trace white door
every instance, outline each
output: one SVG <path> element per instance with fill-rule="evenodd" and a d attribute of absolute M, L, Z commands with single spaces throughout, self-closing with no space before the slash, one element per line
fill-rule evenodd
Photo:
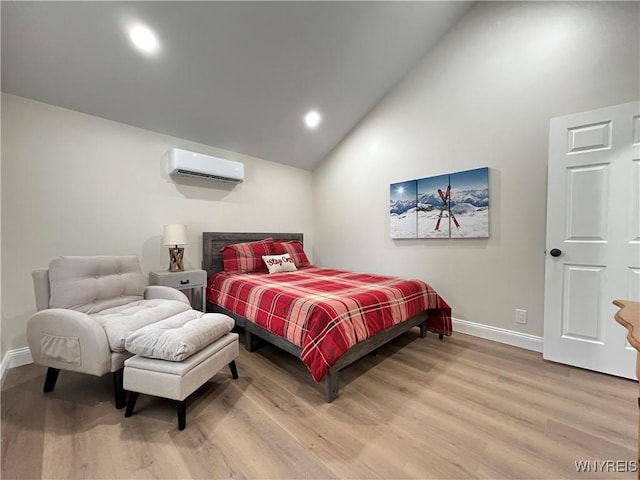
<path fill-rule="evenodd" d="M 635 378 L 636 351 L 626 342 L 626 330 L 613 319 L 617 308 L 611 304 L 614 299 L 640 300 L 640 101 L 552 119 L 550 125 L 548 172 L 547 225 L 544 322 L 544 359 L 629 378 Z"/>

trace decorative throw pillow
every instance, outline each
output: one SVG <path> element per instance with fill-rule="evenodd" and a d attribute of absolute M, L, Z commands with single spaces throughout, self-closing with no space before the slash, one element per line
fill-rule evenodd
<path fill-rule="evenodd" d="M 270 255 L 272 252 L 273 238 L 268 238 L 260 241 L 240 243 L 226 246 L 221 249 L 223 260 L 224 271 L 228 273 L 247 273 L 268 271 L 262 257 L 265 255 Z"/>
<path fill-rule="evenodd" d="M 297 269 L 291 258 L 289 254 L 283 254 L 281 255 L 273 255 L 263 256 L 262 258 L 267 267 L 270 274 L 288 272 L 296 271 Z"/>
<path fill-rule="evenodd" d="M 272 252 L 279 255 L 287 253 L 290 255 L 296 267 L 302 267 L 311 265 L 303 249 L 302 242 L 295 240 L 286 242 L 282 241 L 273 242 L 272 247 Z"/>

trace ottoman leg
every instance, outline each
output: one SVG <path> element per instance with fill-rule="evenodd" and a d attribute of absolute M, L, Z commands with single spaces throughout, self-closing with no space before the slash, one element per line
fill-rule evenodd
<path fill-rule="evenodd" d="M 136 392 L 129 392 L 126 409 L 125 413 L 125 417 L 130 417 L 133 413 L 135 406 L 136 401 L 138 397 L 138 393 Z"/>
<path fill-rule="evenodd" d="M 124 369 L 121 369 L 113 372 L 113 376 L 115 399 L 115 403 L 116 409 L 120 409 L 124 407 L 126 402 L 126 397 L 125 392 L 123 386 L 123 375 Z"/>
<path fill-rule="evenodd" d="M 238 377 L 237 366 L 236 368 L 235 360 L 232 360 L 229 364 L 229 366 L 232 376 L 233 379 L 237 379 Z"/>
<path fill-rule="evenodd" d="M 185 400 L 179 401 L 178 402 L 177 410 L 178 418 L 178 424 L 179 430 L 184 430 L 186 425 L 186 398 Z"/>

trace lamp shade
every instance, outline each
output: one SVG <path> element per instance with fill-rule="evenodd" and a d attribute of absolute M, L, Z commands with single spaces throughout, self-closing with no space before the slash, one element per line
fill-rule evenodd
<path fill-rule="evenodd" d="M 163 245 L 184 245 L 188 244 L 187 231 L 186 225 L 176 224 L 170 224 L 164 226 Z"/>

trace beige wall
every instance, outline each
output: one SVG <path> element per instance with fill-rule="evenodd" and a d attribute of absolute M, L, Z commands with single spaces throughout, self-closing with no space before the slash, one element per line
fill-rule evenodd
<path fill-rule="evenodd" d="M 312 173 L 252 158 L 9 95 L 2 94 L 1 258 L 2 353 L 25 346 L 25 322 L 35 310 L 30 271 L 45 267 L 53 257 L 68 254 L 137 254 L 145 272 L 168 267 L 168 255 L 160 240 L 164 223 L 186 223 L 189 228 L 191 244 L 186 248 L 186 267 L 200 267 L 202 231 L 302 231 L 316 264 L 418 277 L 427 280 L 451 303 L 456 318 L 541 336 L 542 332 L 546 199 L 547 125 L 551 117 L 639 99 L 639 3 L 550 3 L 480 2 Z M 484 166 L 490 167 L 491 215 L 489 240 L 390 240 L 388 222 L 389 183 Z M 165 174 L 166 151 L 175 146 L 244 161 L 247 181 L 236 187 L 196 180 L 175 183 Z M 521 326 L 513 322 L 515 307 L 529 310 L 529 324 Z"/>
<path fill-rule="evenodd" d="M 311 172 L 229 152 L 18 97 L 2 94 L 2 241 L 2 326 L 2 358 L 10 350 L 26 346 L 25 325 L 35 308 L 30 272 L 34 269 L 46 268 L 50 260 L 60 255 L 137 254 L 145 272 L 168 268 L 168 251 L 161 243 L 163 224 L 184 222 L 188 227 L 190 244 L 185 249 L 185 268 L 201 268 L 202 231 L 273 231 L 304 232 L 307 249 L 311 252 L 313 247 Z M 245 182 L 237 186 L 198 179 L 187 179 L 177 184 L 166 173 L 166 154 L 173 146 L 240 161 L 245 164 Z"/>
<path fill-rule="evenodd" d="M 1 221 L 0 222 L 0 312 L 2 312 L 2 283 L 1 279 L 2 275 L 2 250 L 1 246 L 2 242 L 2 225 Z M 4 361 L 5 343 L 5 338 L 2 332 L 1 323 L 0 326 L 0 361 Z M 2 174 L 2 157 L 0 154 L 0 220 L 1 220 L 1 216 L 2 200 L 1 190 L 2 180 L 1 182 Z M 1 113 L 2 107 L 0 101 L 0 149 L 2 142 L 2 122 Z"/>
<path fill-rule="evenodd" d="M 479 2 L 414 69 L 314 171 L 314 219 L 316 262 L 324 265 L 418 277 L 430 282 L 452 306 L 455 318 L 542 337 L 543 320 L 546 201 L 546 172 L 549 118 L 640 99 L 639 58 L 640 4 L 612 2 L 576 3 L 551 3 Z M 389 183 L 486 166 L 490 168 L 490 239 L 465 240 L 391 240 L 388 232 Z M 514 324 L 515 308 L 528 310 L 528 325 Z"/>

